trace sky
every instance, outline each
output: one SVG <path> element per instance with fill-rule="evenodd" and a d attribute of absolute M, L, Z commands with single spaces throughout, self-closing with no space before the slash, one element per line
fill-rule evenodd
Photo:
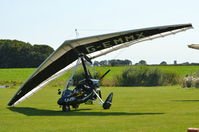
<path fill-rule="evenodd" d="M 156 0 L 110 0 L 66 0 L 0 0 L 0 39 L 15 39 L 34 44 L 47 44 L 55 49 L 59 47 L 65 40 L 74 39 L 77 37 L 75 31 L 77 29 L 79 38 L 89 36 L 119 31 L 166 25 L 192 23 L 194 29 L 189 30 L 162 38 L 154 39 L 156 40 L 142 42 L 98 58 L 95 60 L 114 59 L 129 59 L 134 64 L 144 59 L 149 64 L 158 64 L 165 61 L 171 65 L 176 59 L 178 63 L 189 62 L 199 62 L 199 50 L 189 49 L 186 45 L 193 44 L 199 44 L 199 7 L 198 9 L 199 1 L 197 0 L 168 0 L 164 1 Z"/>

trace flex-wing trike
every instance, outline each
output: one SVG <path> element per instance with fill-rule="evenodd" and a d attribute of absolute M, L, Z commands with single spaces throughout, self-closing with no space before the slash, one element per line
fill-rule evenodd
<path fill-rule="evenodd" d="M 80 57 L 79 58 L 77 62 L 77 66 L 80 60 L 83 67 L 85 76 L 85 79 L 81 80 L 73 90 L 70 90 L 69 88 L 72 77 L 69 80 L 65 90 L 62 93 L 62 95 L 57 102 L 62 108 L 62 111 L 70 111 L 70 106 L 71 106 L 76 109 L 78 108 L 80 104 L 85 103 L 91 103 L 98 98 L 104 109 L 108 109 L 110 108 L 112 103 L 113 93 L 110 93 L 106 100 L 104 102 L 102 99 L 100 88 L 100 82 L 107 73 L 111 71 L 109 70 L 105 73 L 98 79 L 94 79 L 90 73 L 86 65 L 86 62 L 92 63 L 90 59 L 86 56 L 82 54 L 78 56 Z M 59 92 L 61 95 L 60 91 Z"/>
<path fill-rule="evenodd" d="M 84 79 L 78 83 L 75 88 L 71 90 L 66 85 L 66 90 L 63 91 L 61 97 L 58 101 L 58 104 L 62 106 L 63 111 L 69 111 L 71 106 L 77 108 L 80 104 L 95 100 L 98 98 L 102 104 L 103 108 L 107 109 L 111 107 L 111 103 L 113 95 L 112 92 L 103 103 L 102 99 L 101 94 L 99 86 L 101 80 L 103 76 L 99 79 L 94 79 L 89 72 L 85 64 L 89 59 L 93 59 L 107 54 L 130 46 L 140 42 L 154 39 L 166 36 L 187 30 L 193 28 L 191 24 L 176 24 L 178 25 L 173 25 L 153 27 L 138 29 L 124 31 L 93 36 L 64 41 L 62 45 L 49 56 L 22 85 L 8 103 L 9 106 L 15 106 L 22 102 L 46 86 L 50 82 L 68 72 L 71 68 L 75 67 L 75 63 L 78 59 L 80 63 L 81 62 L 84 69 L 85 75 Z M 103 75 L 105 76 L 109 71 Z M 79 53 L 82 54 L 79 57 Z"/>

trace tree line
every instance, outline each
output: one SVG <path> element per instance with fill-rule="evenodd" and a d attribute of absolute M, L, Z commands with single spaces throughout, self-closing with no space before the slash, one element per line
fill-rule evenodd
<path fill-rule="evenodd" d="M 54 50 L 53 48 L 47 45 L 38 45 L 40 44 L 31 45 L 30 43 L 22 42 L 24 41 L 12 40 L 0 40 L 0 68 L 32 68 L 37 67 L 51 54 Z"/>
<path fill-rule="evenodd" d="M 159 64 L 146 64 L 148 63 L 144 60 L 141 60 L 138 62 L 134 64 L 132 64 L 132 61 L 126 59 L 124 60 L 117 59 L 113 59 L 111 60 L 106 60 L 98 61 L 94 61 L 94 66 L 121 66 L 134 65 L 139 66 L 152 65 L 167 66 L 171 65 L 180 66 L 184 66 L 195 65 L 199 65 L 199 63 L 192 63 L 186 62 L 177 64 L 177 60 L 176 62 L 175 60 L 173 64 L 167 64 L 167 62 L 165 61 L 163 61 Z"/>
<path fill-rule="evenodd" d="M 94 66 L 119 66 L 132 65 L 132 62 L 131 61 L 126 59 L 124 60 L 117 59 L 113 59 L 111 60 L 106 60 L 98 61 L 94 61 L 93 65 L 94 63 Z"/>

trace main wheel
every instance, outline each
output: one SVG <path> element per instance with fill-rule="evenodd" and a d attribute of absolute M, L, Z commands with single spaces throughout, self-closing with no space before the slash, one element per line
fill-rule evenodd
<path fill-rule="evenodd" d="M 78 109 L 79 105 L 80 104 L 75 104 L 77 105 L 73 105 L 71 106 L 75 109 Z"/>
<path fill-rule="evenodd" d="M 65 104 L 62 106 L 62 111 L 65 112 L 70 111 L 70 106 Z"/>
<path fill-rule="evenodd" d="M 113 93 L 110 93 L 106 100 L 103 104 L 103 108 L 105 109 L 109 109 L 111 107 L 112 103 Z"/>

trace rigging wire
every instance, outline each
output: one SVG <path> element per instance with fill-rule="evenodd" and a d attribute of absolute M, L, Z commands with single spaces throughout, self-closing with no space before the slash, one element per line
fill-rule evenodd
<path fill-rule="evenodd" d="M 89 62 L 85 63 L 91 68 L 94 73 L 94 76 L 92 77 L 97 77 L 98 73 L 96 69 L 95 69 L 93 64 Z"/>

